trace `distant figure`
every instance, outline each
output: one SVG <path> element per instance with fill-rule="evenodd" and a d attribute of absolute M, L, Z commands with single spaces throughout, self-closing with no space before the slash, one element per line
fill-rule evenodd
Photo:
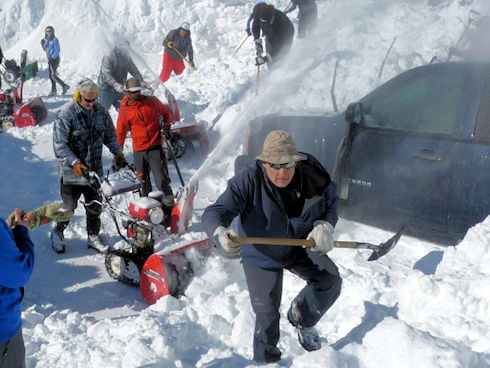
<path fill-rule="evenodd" d="M 192 69 L 196 67 L 193 61 L 193 51 L 190 27 L 189 23 L 185 22 L 177 29 L 171 30 L 166 36 L 163 42 L 164 50 L 162 68 L 159 78 L 160 82 L 165 83 L 170 77 L 172 70 L 176 75 L 180 75 L 184 71 L 185 67 L 183 59 L 188 55 L 189 65 Z"/>
<path fill-rule="evenodd" d="M 65 83 L 58 77 L 57 73 L 57 69 L 59 65 L 60 61 L 60 47 L 58 39 L 55 36 L 54 28 L 51 26 L 47 26 L 45 30 L 45 37 L 41 40 L 41 44 L 43 49 L 46 53 L 48 61 L 49 73 L 49 77 L 51 81 L 51 91 L 50 96 L 56 95 L 57 93 L 56 83 L 60 84 L 62 88 L 62 94 L 64 94 L 69 90 L 70 86 Z"/>
<path fill-rule="evenodd" d="M 317 8 L 316 4 L 314 0 L 291 0 L 291 6 L 284 12 L 287 14 L 293 11 L 298 7 L 299 8 L 298 17 L 299 21 L 298 28 L 298 38 L 301 39 L 305 38 L 313 29 L 315 27 L 317 20 Z"/>
<path fill-rule="evenodd" d="M 127 133 L 131 130 L 134 163 L 139 176 L 143 180 L 142 196 L 146 196 L 152 189 L 150 177 L 150 170 L 153 174 L 158 191 L 163 192 L 165 196 L 163 202 L 168 220 L 171 220 L 171 212 L 174 202 L 165 154 L 162 145 L 163 141 L 162 133 L 169 137 L 172 122 L 170 113 L 167 107 L 155 96 L 146 96 L 141 94 L 142 87 L 140 81 L 134 77 L 126 82 L 126 95 L 121 102 L 117 123 L 116 134 L 119 145 L 123 148 Z"/>
<path fill-rule="evenodd" d="M 274 8 L 274 5 L 263 5 L 258 7 L 254 7 L 253 18 L 252 33 L 254 38 L 256 49 L 256 65 L 261 65 L 267 62 L 270 66 L 282 56 L 288 53 L 293 41 L 294 35 L 294 26 L 286 15 L 282 12 Z M 266 44 L 266 57 L 263 56 L 263 50 L 262 41 L 260 38 L 261 34 L 265 36 Z"/>
<path fill-rule="evenodd" d="M 124 85 L 126 81 L 128 73 L 142 81 L 142 85 L 148 89 L 148 84 L 144 81 L 142 76 L 132 59 L 129 53 L 129 42 L 126 40 L 122 40 L 109 52 L 103 57 L 98 78 L 98 82 L 100 89 L 100 95 L 98 99 L 99 103 L 108 110 L 112 104 L 117 111 L 119 109 L 121 100 L 124 96 Z"/>
<path fill-rule="evenodd" d="M 450 47 L 449 52 L 449 57 L 456 56 L 466 60 L 481 61 L 490 61 L 490 16 L 483 16 L 474 23 L 475 28 L 469 31 L 466 38 L 468 46 L 466 49 L 461 49 L 454 47 Z"/>
<path fill-rule="evenodd" d="M 31 276 L 34 265 L 34 246 L 29 236 L 27 225 L 23 220 L 19 209 L 15 209 L 14 228 L 10 228 L 3 219 L 0 219 L 0 367 L 10 368 L 25 367 L 25 347 L 22 334 L 21 305 L 24 295 L 24 288 Z"/>
<path fill-rule="evenodd" d="M 85 175 L 89 170 L 97 173 L 99 177 L 103 177 L 102 153 L 104 144 L 114 156 L 113 167 L 117 170 L 128 165 L 117 141 L 114 125 L 109 113 L 97 101 L 99 90 L 97 84 L 87 78 L 79 82 L 73 98 L 62 107 L 54 122 L 53 131 L 53 148 L 55 156 L 58 161 L 58 168 L 61 197 L 63 202 L 63 212 L 73 212 L 77 207 L 79 199 L 83 193 L 85 203 L 87 240 L 88 247 L 100 252 L 108 251 L 108 246 L 99 236 L 101 222 L 100 217 L 102 210 L 101 203 L 101 197 L 96 188 L 90 184 Z M 58 253 L 65 253 L 64 229 L 69 225 L 69 216 L 62 219 L 58 219 L 51 233 L 52 249 Z"/>

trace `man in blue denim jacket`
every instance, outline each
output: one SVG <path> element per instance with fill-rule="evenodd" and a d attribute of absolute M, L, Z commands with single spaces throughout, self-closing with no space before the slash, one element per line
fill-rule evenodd
<path fill-rule="evenodd" d="M 103 176 L 102 155 L 103 145 L 107 146 L 114 157 L 114 167 L 118 169 L 127 165 L 121 148 L 117 141 L 114 125 L 110 116 L 106 109 L 97 102 L 99 90 L 97 85 L 91 79 L 83 79 L 77 86 L 73 100 L 64 105 L 55 120 L 53 132 L 53 149 L 59 165 L 60 189 L 64 211 L 74 211 L 77 206 L 78 200 L 83 193 L 86 205 L 88 246 L 100 252 L 106 251 L 109 247 L 99 238 L 101 206 L 97 203 L 101 198 L 97 191 L 84 176 L 87 170 L 94 171 L 101 177 Z M 63 232 L 69 221 L 57 222 L 51 236 L 53 249 L 58 253 L 63 253 L 65 249 L 65 242 Z"/>

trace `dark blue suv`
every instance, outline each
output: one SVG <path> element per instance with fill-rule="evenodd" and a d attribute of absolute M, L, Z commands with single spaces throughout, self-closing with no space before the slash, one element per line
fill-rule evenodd
<path fill-rule="evenodd" d="M 250 122 L 250 135 L 245 148 L 246 154 L 236 159 L 237 169 L 260 152 L 265 137 L 270 130 L 280 129 L 290 131 L 300 150 L 311 153 L 322 162 L 338 184 L 340 201 L 339 214 L 344 218 L 396 231 L 402 224 L 406 224 L 406 234 L 445 244 L 454 244 L 463 237 L 468 228 L 481 221 L 490 213 L 490 63 L 452 62 L 426 65 L 404 72 L 379 87 L 356 103 L 349 105 L 344 115 L 328 116 L 288 116 L 270 115 L 257 118 Z"/>

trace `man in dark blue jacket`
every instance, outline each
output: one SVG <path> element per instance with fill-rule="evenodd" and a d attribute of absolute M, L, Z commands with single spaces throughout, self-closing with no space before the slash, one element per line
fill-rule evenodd
<path fill-rule="evenodd" d="M 322 346 L 314 326 L 340 295 L 341 281 L 336 265 L 325 254 L 333 248 L 333 229 L 337 221 L 335 186 L 329 175 L 319 162 L 310 155 L 299 153 L 289 133 L 285 131 L 271 131 L 266 138 L 262 152 L 255 161 L 229 180 L 227 188 L 214 204 L 205 209 L 202 220 L 206 231 L 216 245 L 231 258 L 241 257 L 253 308 L 256 318 L 253 347 L 255 362 L 273 362 L 281 359 L 281 353 L 276 346 L 279 339 L 279 310 L 282 291 L 283 269 L 287 269 L 305 280 L 307 284 L 292 303 L 287 316 L 291 324 L 296 327 L 301 345 L 308 351 L 317 350 Z M 238 216 L 240 220 L 240 232 L 250 237 L 313 239 L 316 245 L 309 251 L 301 247 L 248 244 L 241 245 L 231 239 L 238 234 L 229 227 L 233 219 Z"/>
<path fill-rule="evenodd" d="M 16 208 L 15 215 L 15 227 L 11 230 L 4 220 L 0 218 L 0 367 L 25 367 L 25 350 L 21 327 L 22 323 L 21 318 L 21 307 L 20 305 L 24 295 L 24 286 L 31 276 L 34 264 L 34 246 L 30 239 L 26 223 L 22 219 L 20 215 L 21 211 Z"/>
<path fill-rule="evenodd" d="M 294 35 L 294 26 L 287 16 L 281 11 L 275 9 L 273 5 L 259 5 L 254 7 L 253 16 L 252 32 L 254 39 L 256 50 L 256 64 L 261 65 L 267 62 L 270 66 L 282 56 L 288 53 L 293 41 Z M 263 57 L 263 52 L 262 41 L 260 35 L 265 36 L 267 57 Z"/>

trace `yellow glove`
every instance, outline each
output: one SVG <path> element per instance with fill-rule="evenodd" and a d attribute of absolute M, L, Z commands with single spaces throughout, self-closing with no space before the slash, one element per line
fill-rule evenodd
<path fill-rule="evenodd" d="M 189 64 L 190 67 L 195 69 L 195 65 L 193 61 L 190 61 Z"/>
<path fill-rule="evenodd" d="M 169 40 L 168 42 L 167 40 L 167 46 L 171 49 L 173 49 L 173 42 Z"/>
<path fill-rule="evenodd" d="M 88 167 L 79 160 L 74 164 L 73 169 L 77 176 L 83 177 L 84 176 L 84 172 L 86 172 L 88 171 Z"/>

